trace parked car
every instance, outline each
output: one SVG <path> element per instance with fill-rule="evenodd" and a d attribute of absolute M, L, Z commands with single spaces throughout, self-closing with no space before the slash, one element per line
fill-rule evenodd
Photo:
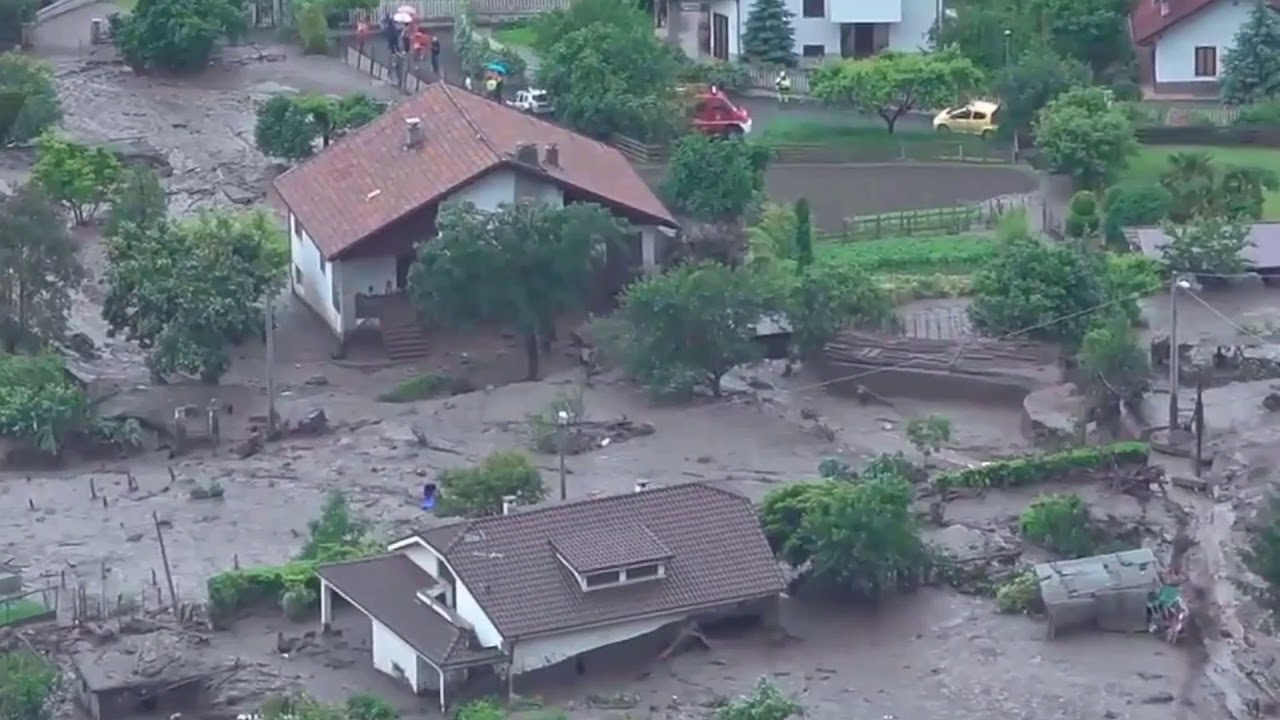
<path fill-rule="evenodd" d="M 752 128 L 752 119 L 746 110 L 737 106 L 722 92 L 715 87 L 699 89 L 683 89 L 684 94 L 689 98 L 691 116 L 690 124 L 695 131 L 709 135 L 724 136 L 742 136 L 750 133 Z"/>
<path fill-rule="evenodd" d="M 551 113 L 554 109 L 548 93 L 540 89 L 530 88 L 516 92 L 514 99 L 507 101 L 508 105 L 524 112 L 539 115 Z"/>
<path fill-rule="evenodd" d="M 985 138 L 993 134 L 998 129 L 998 120 L 999 104 L 987 101 L 973 101 L 962 107 L 944 109 L 934 117 L 933 126 L 936 132 L 957 132 L 978 135 Z"/>

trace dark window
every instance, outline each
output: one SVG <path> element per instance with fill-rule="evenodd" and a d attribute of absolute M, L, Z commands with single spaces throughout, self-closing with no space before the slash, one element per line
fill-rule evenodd
<path fill-rule="evenodd" d="M 294 274 L 295 284 L 301 285 L 303 282 L 303 277 L 302 272 L 299 266 L 295 265 L 294 268 Z"/>
<path fill-rule="evenodd" d="M 802 11 L 802 16 L 806 18 L 822 18 L 826 17 L 825 0 L 803 0 Z"/>
<path fill-rule="evenodd" d="M 639 580 L 653 578 L 659 576 L 659 567 L 656 563 L 651 565 L 646 565 L 636 566 L 628 568 L 626 572 L 628 580 Z"/>
<path fill-rule="evenodd" d="M 953 112 L 950 116 L 951 119 L 962 120 L 967 120 L 972 119 L 973 115 L 972 111 L 966 109 L 961 111 Z"/>
<path fill-rule="evenodd" d="M 620 573 L 616 571 L 587 574 L 584 579 L 587 588 L 596 588 L 616 584 L 620 581 Z"/>
<path fill-rule="evenodd" d="M 972 119 L 976 121 L 981 121 L 986 120 L 986 114 L 982 112 L 978 111 L 974 111 L 972 115 Z"/>
<path fill-rule="evenodd" d="M 1196 77 L 1217 77 L 1216 47 L 1212 46 L 1200 46 L 1195 48 L 1194 53 L 1194 69 Z"/>
<path fill-rule="evenodd" d="M 825 45 L 813 45 L 807 44 L 802 46 L 802 56 L 808 58 L 823 58 L 825 55 Z"/>

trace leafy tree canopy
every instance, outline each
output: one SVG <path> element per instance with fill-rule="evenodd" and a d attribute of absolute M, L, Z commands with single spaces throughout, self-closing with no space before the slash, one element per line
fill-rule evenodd
<path fill-rule="evenodd" d="M 102 313 L 113 334 L 122 332 L 149 351 L 148 366 L 158 378 L 176 372 L 197 374 L 207 381 L 217 381 L 231 364 L 227 348 L 261 332 L 263 325 L 263 302 L 268 293 L 279 292 L 288 260 L 288 245 L 276 221 L 260 211 L 238 214 L 213 212 L 182 223 L 167 221 L 148 227 L 128 225 L 108 242 L 107 294 Z"/>
<path fill-rule="evenodd" d="M 1084 337 L 1077 360 L 1081 381 L 1095 408 L 1104 409 L 1109 417 L 1120 417 L 1118 412 L 1121 402 L 1137 403 L 1150 388 L 1150 369 L 1149 355 L 1136 342 L 1130 318 L 1121 313 L 1116 313 L 1097 323 Z"/>
<path fill-rule="evenodd" d="M 1208 152 L 1172 153 L 1161 176 L 1160 184 L 1170 197 L 1169 219 L 1176 223 L 1185 223 L 1196 217 L 1220 217 L 1250 221 L 1261 219 L 1266 192 L 1280 189 L 1280 177 L 1269 168 L 1246 166 L 1217 166 Z"/>
<path fill-rule="evenodd" d="M 5 94 L 4 106 L 0 106 L 0 118 L 11 118 L 12 123 L 7 129 L 0 125 L 0 146 L 7 142 L 25 142 L 35 138 L 58 122 L 63 116 L 53 77 L 52 68 L 47 64 L 30 56 L 14 51 L 0 53 L 0 91 Z"/>
<path fill-rule="evenodd" d="M 788 8 L 784 0 L 757 0 L 751 5 L 741 39 L 742 54 L 751 61 L 773 65 L 791 67 L 796 64 L 795 52 L 795 34 L 792 22 L 794 15 Z"/>
<path fill-rule="evenodd" d="M 39 656 L 27 651 L 8 651 L 0 654 L 0 720 L 48 720 L 52 714 L 52 706 L 49 702 L 57 689 L 61 675 L 56 666 Z"/>
<path fill-rule="evenodd" d="M 0 339 L 6 352 L 15 352 L 21 344 L 31 344 L 60 339 L 64 332 L 73 297 L 84 275 L 76 253 L 76 246 L 56 206 L 52 204 L 38 186 L 26 185 L 0 203 Z"/>
<path fill-rule="evenodd" d="M 814 70 L 811 81 L 811 91 L 817 97 L 827 102 L 853 105 L 868 113 L 876 114 L 884 120 L 890 133 L 903 115 L 917 109 L 930 109 L 952 105 L 967 92 L 979 86 L 983 78 L 982 74 L 972 62 L 953 50 L 931 53 L 908 53 L 886 52 L 867 59 L 849 59 L 830 62 Z"/>
<path fill-rule="evenodd" d="M 328 562 L 348 559 L 365 548 L 370 527 L 368 522 L 353 513 L 345 494 L 335 489 L 327 497 L 319 518 L 308 523 L 308 538 L 296 559 L 301 561 Z"/>
<path fill-rule="evenodd" d="M 255 125 L 255 146 L 266 155 L 287 160 L 299 160 L 314 154 L 316 140 L 320 139 L 322 147 L 327 147 L 338 137 L 350 130 L 360 127 L 376 118 L 384 111 L 386 106 L 363 94 L 354 94 L 339 98 L 319 94 L 289 95 L 282 94 L 273 96 L 258 108 Z"/>
<path fill-rule="evenodd" d="M 69 434 L 80 427 L 86 416 L 86 399 L 82 390 L 67 376 L 62 359 L 51 355 L 28 356 L 0 354 L 0 436 L 23 439 L 31 442 L 40 450 L 51 455 L 57 454 Z M 5 675 L 0 672 L 0 695 L 4 692 Z M 5 705 L 0 697 L 0 708 Z M 0 713 L 0 718 L 10 717 Z"/>
<path fill-rule="evenodd" d="M 175 71 L 195 71 L 204 68 L 212 56 L 216 42 L 220 37 L 241 35 L 247 28 L 247 0 L 138 0 L 132 12 L 118 16 L 113 21 L 112 38 L 126 62 L 137 71 L 152 68 Z"/>
<path fill-rule="evenodd" d="M 1261 0 L 1256 0 L 1248 21 L 1237 31 L 1230 49 L 1223 60 L 1221 79 L 1221 90 L 1224 101 L 1236 105 L 1255 103 L 1280 97 L 1280 20 L 1269 4 Z"/>
<path fill-rule="evenodd" d="M 105 148 L 79 144 L 47 131 L 37 141 L 37 161 L 33 169 L 33 178 L 50 198 L 64 205 L 71 213 L 76 224 L 83 225 L 93 219 L 101 205 L 109 198 L 123 171 L 122 165 L 113 152 Z"/>
<path fill-rule="evenodd" d="M 1196 218 L 1183 225 L 1166 223 L 1165 230 L 1171 240 L 1161 248 L 1162 257 L 1169 271 L 1177 273 L 1218 274 L 1232 274 L 1244 272 L 1249 266 L 1244 254 L 1253 243 L 1249 238 L 1251 227 L 1230 218 L 1208 216 Z"/>
<path fill-rule="evenodd" d="M 669 204 L 678 211 L 706 221 L 725 221 L 741 218 L 763 187 L 764 172 L 769 159 L 769 149 L 735 139 L 725 140 L 713 138 L 701 133 L 693 133 L 680 138 L 674 145 L 663 190 Z"/>
<path fill-rule="evenodd" d="M 1134 127 L 1122 109 L 1113 103 L 1109 91 L 1095 87 L 1082 87 L 1067 90 L 1048 103 L 1038 114 L 1035 127 L 1037 145 L 1043 153 L 1052 171 L 1072 175 L 1081 187 L 1099 187 L 1125 166 L 1137 149 Z"/>
<path fill-rule="evenodd" d="M 975 299 L 968 312 L 976 329 L 987 336 L 998 336 L 1025 330 L 1024 338 L 1078 344 L 1088 328 L 1091 311 L 1105 302 L 1105 289 L 1101 279 L 1104 274 L 1099 257 L 1074 243 L 1045 243 L 1029 234 L 1023 218 L 1021 223 L 1008 219 L 1001 229 L 1003 242 L 999 254 L 975 277 L 973 289 Z"/>
<path fill-rule="evenodd" d="M 793 341 L 802 358 L 815 356 L 840 330 L 855 325 L 881 329 L 893 316 L 893 301 L 873 277 L 856 264 L 820 260 L 802 268 L 800 274 L 784 283 L 785 314 L 791 324 Z"/>
<path fill-rule="evenodd" d="M 589 276 L 602 258 L 602 250 L 621 241 L 626 226 L 598 204 L 576 203 L 561 208 L 539 203 L 504 204 L 491 213 L 467 203 L 444 207 L 438 221 L 440 236 L 430 243 L 422 243 L 409 277 L 410 294 L 421 314 L 448 324 L 501 323 L 510 325 L 525 339 L 529 378 L 536 378 L 539 371 L 539 343 L 560 313 L 582 307 Z"/>
<path fill-rule="evenodd" d="M 1049 102 L 1070 88 L 1087 85 L 1091 78 L 1090 72 L 1084 64 L 1072 59 L 1064 58 L 1041 46 L 1036 46 L 996 74 L 995 89 L 1001 101 L 999 133 L 1009 137 L 1015 132 L 1029 131 L 1038 112 Z"/>
<path fill-rule="evenodd" d="M 147 168 L 127 168 L 117 184 L 111 200 L 111 207 L 104 229 L 104 236 L 114 237 L 120 234 L 127 224 L 145 228 L 154 227 L 167 219 L 167 196 L 156 174 Z"/>
<path fill-rule="evenodd" d="M 524 455 L 518 452 L 495 452 L 474 467 L 446 470 L 440 474 L 440 496 L 436 510 L 440 516 L 455 516 L 478 517 L 501 514 L 504 497 L 514 497 L 519 505 L 533 505 L 546 499 L 546 490 L 537 467 Z"/>
<path fill-rule="evenodd" d="M 769 284 L 762 282 L 760 274 L 747 269 L 732 269 L 719 263 L 708 261 L 681 265 L 661 275 L 644 279 L 630 286 L 623 297 L 619 313 L 628 334 L 624 342 L 625 364 L 632 375 L 657 395 L 685 397 L 703 387 L 718 397 L 722 376 L 735 366 L 759 358 L 760 349 L 754 341 L 756 325 L 771 305 Z"/>

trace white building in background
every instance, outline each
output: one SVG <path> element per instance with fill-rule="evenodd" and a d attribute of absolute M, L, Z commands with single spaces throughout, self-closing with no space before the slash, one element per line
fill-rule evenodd
<path fill-rule="evenodd" d="M 795 53 L 805 62 L 815 63 L 829 57 L 866 57 L 885 50 L 911 52 L 929 48 L 929 33 L 942 11 L 942 0 L 784 0 L 794 15 L 792 22 L 795 33 Z M 714 0 L 710 2 L 681 2 L 677 0 L 653 0 L 655 22 L 660 36 L 674 42 L 693 58 L 709 56 L 725 60 L 736 59 L 741 53 L 740 38 L 745 29 L 754 0 Z"/>

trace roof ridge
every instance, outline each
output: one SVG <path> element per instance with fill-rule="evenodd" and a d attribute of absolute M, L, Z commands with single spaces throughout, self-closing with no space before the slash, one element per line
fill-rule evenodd
<path fill-rule="evenodd" d="M 716 488 L 702 481 L 696 481 L 662 486 L 637 492 L 627 492 L 617 493 L 596 497 L 591 497 L 560 503 L 555 503 L 533 508 L 508 515 L 497 514 L 470 519 L 469 524 L 474 525 L 487 521 L 500 521 L 501 518 L 518 516 L 523 517 L 590 503 L 601 503 L 626 499 L 635 495 L 663 493 L 693 487 L 697 487 L 717 491 L 738 499 L 747 500 L 746 496 Z"/>
<path fill-rule="evenodd" d="M 463 107 L 453 95 L 453 89 L 442 79 L 438 82 L 445 96 L 471 129 L 475 132 L 476 136 L 495 157 L 499 162 L 506 157 L 497 150 L 487 135 L 471 116 L 469 112 Z M 485 98 L 481 98 L 487 102 L 494 102 Z"/>

